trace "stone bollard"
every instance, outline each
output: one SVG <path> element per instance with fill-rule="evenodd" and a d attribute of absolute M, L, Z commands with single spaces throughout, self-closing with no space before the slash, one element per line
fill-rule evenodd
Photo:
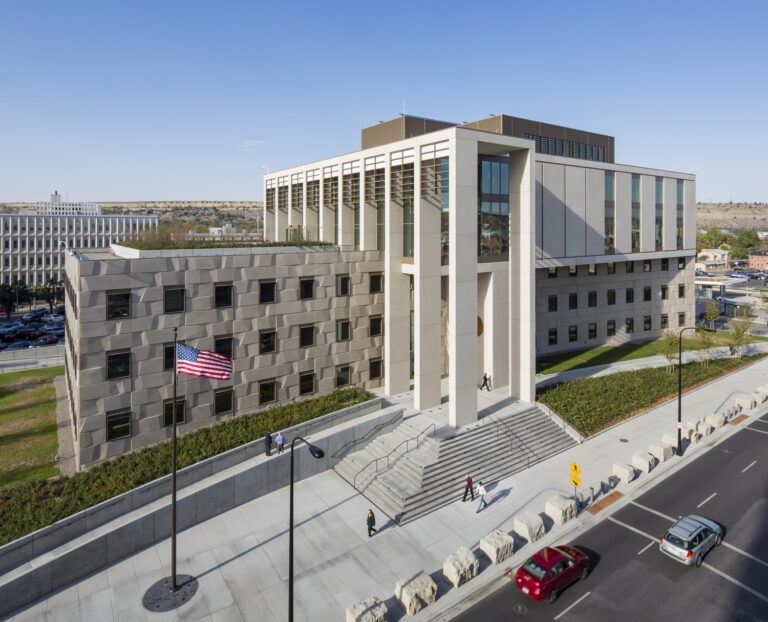
<path fill-rule="evenodd" d="M 373 596 L 351 606 L 346 609 L 346 622 L 384 622 L 388 621 L 386 604 L 377 597 Z"/>
<path fill-rule="evenodd" d="M 637 451 L 632 458 L 632 466 L 640 470 L 641 472 L 648 473 L 655 467 L 656 459 L 649 453 L 641 451 Z"/>
<path fill-rule="evenodd" d="M 737 398 L 735 402 L 738 407 L 742 410 L 750 410 L 756 407 L 756 402 L 753 396 Z"/>
<path fill-rule="evenodd" d="M 676 429 L 674 432 L 664 432 L 662 439 L 662 443 L 669 445 L 676 449 L 678 440 L 677 435 Z"/>
<path fill-rule="evenodd" d="M 622 463 L 614 463 L 612 467 L 612 475 L 618 478 L 625 483 L 629 483 L 635 479 L 637 474 L 633 466 Z"/>
<path fill-rule="evenodd" d="M 688 439 L 692 443 L 698 441 L 698 436 L 696 431 L 697 427 L 697 421 L 688 421 L 684 423 L 682 431 L 683 437 Z"/>
<path fill-rule="evenodd" d="M 513 523 L 513 530 L 519 535 L 530 543 L 539 539 L 544 535 L 545 530 L 543 521 L 539 515 L 532 512 L 523 512 L 515 516 Z"/>
<path fill-rule="evenodd" d="M 445 561 L 443 565 L 443 574 L 446 580 L 450 581 L 456 588 L 475 577 L 479 571 L 479 561 L 473 552 L 468 547 L 460 547 L 457 552 L 449 556 Z"/>
<path fill-rule="evenodd" d="M 718 429 L 724 426 L 726 421 L 725 417 L 721 414 L 712 414 L 708 415 L 704 418 L 704 422 L 708 424 L 713 428 Z"/>
<path fill-rule="evenodd" d="M 490 560 L 494 564 L 499 563 L 512 556 L 514 549 L 514 538 L 509 534 L 500 530 L 495 530 L 484 536 L 480 541 L 479 548 Z"/>
<path fill-rule="evenodd" d="M 671 459 L 674 454 L 674 447 L 668 444 L 662 443 L 653 443 L 649 445 L 649 453 L 655 457 L 660 463 L 666 462 L 667 460 Z"/>
<path fill-rule="evenodd" d="M 703 437 L 708 436 L 714 431 L 711 425 L 705 421 L 700 421 L 697 426 L 697 433 Z"/>
<path fill-rule="evenodd" d="M 437 585 L 428 574 L 422 570 L 417 573 L 409 577 L 405 577 L 398 580 L 395 587 L 395 596 L 403 605 L 408 615 L 413 615 L 436 601 Z"/>
<path fill-rule="evenodd" d="M 555 524 L 560 525 L 564 524 L 575 517 L 577 513 L 577 508 L 576 501 L 563 495 L 555 495 L 545 502 L 545 513 L 552 519 Z"/>

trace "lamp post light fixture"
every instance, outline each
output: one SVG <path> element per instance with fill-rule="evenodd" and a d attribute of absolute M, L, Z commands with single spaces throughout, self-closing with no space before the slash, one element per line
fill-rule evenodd
<path fill-rule="evenodd" d="M 713 330 L 702 326 L 702 327 L 691 326 L 682 328 L 679 332 L 678 338 L 679 342 L 678 357 L 678 398 L 677 421 L 677 455 L 682 456 L 682 398 L 682 336 L 685 331 L 690 330 L 697 331 L 716 332 Z"/>
<path fill-rule="evenodd" d="M 293 532 L 294 530 L 294 495 L 293 491 L 294 479 L 294 449 L 296 441 L 300 441 L 306 444 L 312 457 L 316 459 L 320 459 L 324 457 L 324 451 L 320 448 L 312 444 L 305 439 L 297 436 L 293 438 L 291 442 L 290 465 L 290 476 L 289 531 L 289 588 L 288 622 L 293 622 L 293 593 L 294 573 L 293 556 L 294 540 Z"/>

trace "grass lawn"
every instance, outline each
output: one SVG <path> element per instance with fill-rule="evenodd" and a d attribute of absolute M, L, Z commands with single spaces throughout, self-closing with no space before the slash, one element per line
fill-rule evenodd
<path fill-rule="evenodd" d="M 0 373 L 0 487 L 15 483 L 47 478 L 59 474 L 54 462 L 57 449 L 57 434 L 53 378 L 63 374 L 63 366 L 52 367 L 4 373 Z"/>
<path fill-rule="evenodd" d="M 662 353 L 662 339 L 649 341 L 628 343 L 617 346 L 601 346 L 585 350 L 566 352 L 550 356 L 541 357 L 537 359 L 537 373 L 544 374 L 551 374 L 570 370 L 659 355 Z M 727 345 L 731 343 L 729 332 L 720 330 L 713 337 L 713 346 Z M 699 340 L 694 337 L 683 337 L 683 351 L 696 350 L 701 348 Z M 750 335 L 747 343 L 768 341 L 767 337 Z"/>

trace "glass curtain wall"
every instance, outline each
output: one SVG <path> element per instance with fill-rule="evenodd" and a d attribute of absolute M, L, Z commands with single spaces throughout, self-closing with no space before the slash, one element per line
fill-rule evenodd
<path fill-rule="evenodd" d="M 677 198 L 676 205 L 676 248 L 679 250 L 683 249 L 684 216 L 684 182 L 681 180 L 677 180 L 676 194 Z"/>
<path fill-rule="evenodd" d="M 655 177 L 655 250 L 658 251 L 663 250 L 663 201 L 663 177 Z"/>
<path fill-rule="evenodd" d="M 332 240 L 334 244 L 338 244 L 338 203 L 339 181 L 338 176 L 324 177 L 323 182 L 323 208 L 332 211 L 334 215 L 334 224 Z"/>
<path fill-rule="evenodd" d="M 631 242 L 632 252 L 640 252 L 641 209 L 640 207 L 641 201 L 641 196 L 640 175 L 632 174 L 632 199 Z"/>
<path fill-rule="evenodd" d="M 613 171 L 605 171 L 605 196 L 604 219 L 605 241 L 605 254 L 611 254 L 615 252 L 615 175 Z"/>
<path fill-rule="evenodd" d="M 480 156 L 478 164 L 479 189 L 478 212 L 478 257 L 507 257 L 509 253 L 509 163 L 507 157 L 489 156 Z"/>
<path fill-rule="evenodd" d="M 354 245 L 355 249 L 359 249 L 360 245 L 360 174 L 357 170 L 356 172 L 343 173 L 342 201 L 345 208 L 352 209 L 353 213 L 353 221 Z M 343 166 L 351 168 L 355 166 L 359 167 L 359 163 L 350 163 Z"/>
<path fill-rule="evenodd" d="M 402 207 L 403 211 L 403 256 L 411 258 L 414 256 L 414 163 L 408 163 L 396 164 L 391 167 L 391 200 Z"/>
<path fill-rule="evenodd" d="M 385 171 L 382 158 L 381 168 L 377 168 L 365 171 L 365 200 L 367 205 L 376 209 L 376 245 L 377 250 L 384 250 L 385 246 L 385 232 L 384 227 L 385 205 Z"/>
<path fill-rule="evenodd" d="M 423 208 L 432 206 L 440 210 L 441 222 L 441 265 L 448 265 L 449 235 L 449 158 L 445 156 L 421 160 L 421 195 Z M 435 148 L 431 144 L 429 148 Z"/>

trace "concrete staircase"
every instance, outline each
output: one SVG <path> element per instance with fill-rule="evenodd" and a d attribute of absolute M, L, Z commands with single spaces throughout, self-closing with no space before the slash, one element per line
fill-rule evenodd
<path fill-rule="evenodd" d="M 512 475 L 575 445 L 576 441 L 534 404 L 522 404 L 515 411 L 496 416 L 487 416 L 471 426 L 457 430 L 445 428 L 436 430 L 433 421 L 425 415 L 415 415 L 405 420 L 394 430 L 375 439 L 362 450 L 349 455 L 335 466 L 335 470 L 383 512 L 401 525 L 455 501 L 462 495 L 465 475 L 470 472 L 475 482 L 481 480 L 487 484 Z"/>

